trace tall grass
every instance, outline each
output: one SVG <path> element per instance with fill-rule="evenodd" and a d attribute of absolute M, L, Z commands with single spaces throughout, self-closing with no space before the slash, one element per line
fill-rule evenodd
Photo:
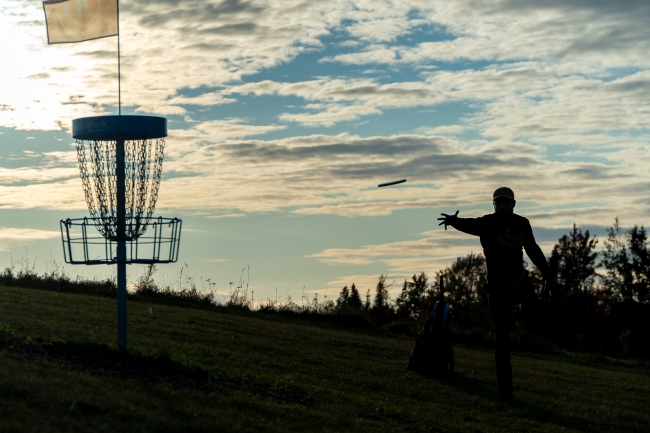
<path fill-rule="evenodd" d="M 238 284 L 233 290 L 232 285 L 234 283 L 230 283 L 231 285 L 229 295 L 225 303 L 226 306 L 231 307 L 245 309 L 250 310 L 252 307 L 252 301 L 248 299 L 248 295 L 250 275 L 250 266 L 242 269 L 239 280 Z M 247 275 L 246 284 L 244 285 L 243 273 L 248 270 Z"/>
<path fill-rule="evenodd" d="M 199 292 L 193 278 L 187 275 L 187 266 L 181 269 L 179 282 L 185 282 L 186 286 L 181 286 L 177 289 L 173 289 L 170 285 L 161 286 L 156 283 L 153 277 L 157 270 L 155 264 L 150 264 L 146 269 L 144 273 L 138 280 L 135 286 L 134 293 L 137 296 L 147 298 L 159 298 L 172 301 L 177 300 L 203 305 L 214 306 L 220 305 L 216 300 L 214 291 L 203 292 Z M 183 272 L 185 270 L 185 278 L 183 281 Z"/>
<path fill-rule="evenodd" d="M 12 258 L 9 265 L 0 273 L 0 285 L 9 286 L 15 286 L 24 288 L 73 293 L 87 293 L 96 295 L 114 297 L 117 289 L 115 278 L 97 279 L 90 279 L 77 275 L 73 277 L 67 273 L 65 269 L 54 260 L 49 264 L 47 269 L 42 275 L 35 271 L 35 264 L 30 264 L 27 259 L 17 261 Z"/>

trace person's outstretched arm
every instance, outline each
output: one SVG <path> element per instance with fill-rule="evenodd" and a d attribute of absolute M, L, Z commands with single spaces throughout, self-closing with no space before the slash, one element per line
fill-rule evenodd
<path fill-rule="evenodd" d="M 437 219 L 442 222 L 440 222 L 439 226 L 444 225 L 446 231 L 447 226 L 451 226 L 458 230 L 468 234 L 476 236 L 480 236 L 482 231 L 483 222 L 483 218 L 460 218 L 456 215 L 460 212 L 458 211 L 453 215 L 449 215 L 442 212 L 443 217 Z"/>

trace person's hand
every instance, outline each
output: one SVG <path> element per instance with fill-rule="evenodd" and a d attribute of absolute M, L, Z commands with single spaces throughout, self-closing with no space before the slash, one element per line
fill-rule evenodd
<path fill-rule="evenodd" d="M 454 215 L 450 215 L 443 213 L 440 214 L 444 216 L 442 218 L 438 218 L 439 222 L 440 220 L 439 226 L 440 226 L 444 224 L 445 231 L 446 230 L 448 225 L 452 225 L 454 221 L 458 219 L 457 215 L 458 215 L 459 212 L 458 209 Z"/>

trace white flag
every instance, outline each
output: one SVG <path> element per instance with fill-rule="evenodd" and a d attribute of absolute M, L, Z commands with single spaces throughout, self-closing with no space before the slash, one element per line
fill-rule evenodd
<path fill-rule="evenodd" d="M 118 0 L 50 0 L 43 2 L 48 35 L 48 44 L 77 42 L 118 35 Z"/>

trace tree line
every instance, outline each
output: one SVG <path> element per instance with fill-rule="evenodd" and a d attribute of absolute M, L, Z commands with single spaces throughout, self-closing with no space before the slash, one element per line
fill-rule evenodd
<path fill-rule="evenodd" d="M 543 326 L 544 338 L 571 350 L 595 351 L 608 355 L 621 355 L 635 357 L 650 357 L 650 250 L 646 228 L 638 225 L 623 230 L 617 217 L 602 243 L 602 248 L 598 249 L 600 239 L 574 225 L 570 232 L 557 239 L 548 261 L 557 284 L 545 288 L 541 274 L 535 267 L 528 271 L 538 298 L 535 315 Z M 487 271 L 485 259 L 482 254 L 471 253 L 457 259 L 448 267 L 437 271 L 431 284 L 426 273 L 414 274 L 410 280 L 404 280 L 401 291 L 394 301 L 389 298 L 387 275 L 380 275 L 372 302 L 369 290 L 363 301 L 355 285 L 344 287 L 336 302 L 336 312 L 344 314 L 366 314 L 371 321 L 381 325 L 399 323 L 417 323 L 427 319 L 440 292 L 440 277 L 443 277 L 446 300 L 453 306 L 453 326 L 457 332 L 490 332 L 491 324 L 484 284 Z M 513 327 L 521 326 L 513 321 Z"/>

